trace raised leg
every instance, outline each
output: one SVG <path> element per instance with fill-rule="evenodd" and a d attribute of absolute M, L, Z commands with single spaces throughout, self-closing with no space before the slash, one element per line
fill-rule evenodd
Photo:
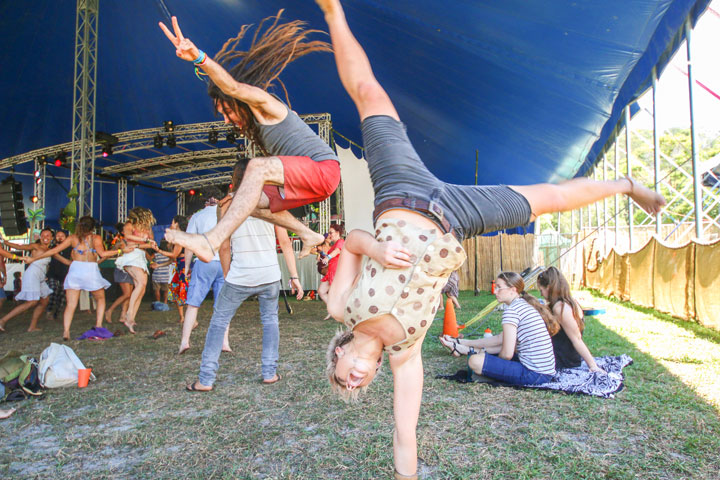
<path fill-rule="evenodd" d="M 132 286 L 127 283 L 119 283 L 121 290 L 121 294 L 111 305 L 105 312 L 105 321 L 108 323 L 112 323 L 112 313 L 117 306 L 122 305 L 121 314 L 121 321 L 124 319 L 127 312 L 128 305 L 127 304 L 132 292 Z"/>
<path fill-rule="evenodd" d="M 127 267 L 127 272 L 132 276 L 134 285 L 129 301 L 128 309 L 126 317 L 123 322 L 132 334 L 136 334 L 134 327 L 136 323 L 135 319 L 143 296 L 144 295 L 147 283 L 147 273 L 142 268 L 133 266 Z"/>
<path fill-rule="evenodd" d="M 313 231 L 287 211 L 273 213 L 268 209 L 258 208 L 253 212 L 252 216 L 269 222 L 294 232 L 300 236 L 303 246 L 298 258 L 302 258 L 308 255 L 313 247 L 321 244 L 324 240 L 324 236 L 318 233 Z"/>
<path fill-rule="evenodd" d="M 45 312 L 49 303 L 49 297 L 45 297 L 40 299 L 35 307 L 31 318 L 31 322 L 27 332 L 40 331 L 42 330 L 37 326 L 39 319 L 43 312 Z"/>
<path fill-rule="evenodd" d="M 521 194 L 527 199 L 532 211 L 531 221 L 541 214 L 574 210 L 616 194 L 624 194 L 629 196 L 642 208 L 651 215 L 660 211 L 665 202 L 662 196 L 629 178 L 606 181 L 597 181 L 586 178 L 576 178 L 557 184 L 541 184 L 525 186 L 511 186 L 512 189 Z"/>
<path fill-rule="evenodd" d="M 350 30 L 339 0 L 317 0 L 318 4 L 324 13 L 331 37 L 337 67 L 341 82 L 356 105 L 361 120 L 373 115 L 387 115 L 399 121 L 399 117 L 389 97 L 374 76 L 369 60 L 363 49 Z"/>
<path fill-rule="evenodd" d="M 181 342 L 178 353 L 181 354 L 188 350 L 190 346 L 189 342 L 191 334 L 193 329 L 197 327 L 197 316 L 199 308 L 191 305 L 187 305 L 187 310 L 184 315 L 182 335 Z"/>
<path fill-rule="evenodd" d="M 33 307 L 37 304 L 38 300 L 34 300 L 32 301 L 27 301 L 14 307 L 13 309 L 0 319 L 0 331 L 4 331 L 4 327 L 8 321 L 21 313 Z"/>
<path fill-rule="evenodd" d="M 191 234 L 177 230 L 167 229 L 165 235 L 166 240 L 192 250 L 198 258 L 206 262 L 210 262 L 224 240 L 228 238 L 257 207 L 261 197 L 264 184 L 284 185 L 284 172 L 282 162 L 278 157 L 266 157 L 264 158 L 255 158 L 250 160 L 239 188 L 225 214 L 213 229 L 203 235 Z"/>

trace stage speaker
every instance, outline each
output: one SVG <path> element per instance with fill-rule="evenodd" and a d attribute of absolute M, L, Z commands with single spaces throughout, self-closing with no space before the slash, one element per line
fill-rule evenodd
<path fill-rule="evenodd" d="M 0 184 L 0 218 L 5 234 L 10 236 L 23 235 L 27 232 L 28 228 L 24 210 L 22 190 L 22 184 L 13 180 L 9 180 Z"/>

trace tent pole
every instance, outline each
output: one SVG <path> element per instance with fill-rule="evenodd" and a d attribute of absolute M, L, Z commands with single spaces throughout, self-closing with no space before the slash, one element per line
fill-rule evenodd
<path fill-rule="evenodd" d="M 477 236 L 475 236 L 473 240 L 474 252 L 474 296 L 479 296 L 478 279 L 478 255 Z M 479 149 L 476 149 L 476 154 L 475 177 L 475 185 L 479 184 L 478 183 L 478 177 L 479 155 Z"/>
<path fill-rule="evenodd" d="M 625 130 L 626 152 L 626 167 L 627 175 L 630 176 L 632 172 L 631 167 L 631 151 L 630 112 L 629 104 L 627 105 L 624 112 L 625 118 Z M 628 195 L 627 200 L 629 247 L 629 251 L 632 251 L 633 247 L 633 203 L 630 197 Z"/>
<path fill-rule="evenodd" d="M 652 112 L 653 122 L 653 144 L 654 166 L 654 188 L 655 192 L 659 193 L 659 137 L 657 129 L 657 111 L 656 107 L 657 93 L 657 68 L 654 66 L 652 74 L 652 102 L 653 108 Z M 662 217 L 662 213 L 658 212 L 655 217 L 656 229 L 656 234 L 661 235 Z"/>
<path fill-rule="evenodd" d="M 685 29 L 687 49 L 687 62 L 688 80 L 689 102 L 690 124 L 692 155 L 693 183 L 695 216 L 695 233 L 697 239 L 701 239 L 703 234 L 702 229 L 702 224 L 703 210 L 701 197 L 702 193 L 700 180 L 700 176 L 698 170 L 698 153 L 696 132 L 694 114 L 694 97 L 693 92 L 694 88 L 694 77 L 692 69 L 691 54 L 691 39 L 692 29 L 689 18 L 686 21 Z"/>

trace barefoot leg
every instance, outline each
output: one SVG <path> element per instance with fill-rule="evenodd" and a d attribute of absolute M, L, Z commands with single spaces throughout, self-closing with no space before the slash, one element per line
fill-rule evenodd
<path fill-rule="evenodd" d="M 70 329 L 74 314 L 77 307 L 79 301 L 80 291 L 78 290 L 69 290 L 69 289 L 65 291 L 67 300 L 65 311 L 63 317 L 63 339 L 68 340 L 70 339 Z"/>
<path fill-rule="evenodd" d="M 197 316 L 199 308 L 191 305 L 187 305 L 187 310 L 184 317 L 182 335 L 179 351 L 180 352 L 187 350 L 190 346 L 189 342 L 192 331 L 197 323 Z"/>
<path fill-rule="evenodd" d="M 91 292 L 96 302 L 96 322 L 95 326 L 99 328 L 102 327 L 103 317 L 104 319 L 104 313 L 106 302 L 105 297 L 105 293 L 104 288 Z"/>
<path fill-rule="evenodd" d="M 30 325 L 27 332 L 40 331 L 42 330 L 37 326 L 39 319 L 43 312 L 45 312 L 49 303 L 49 297 L 44 297 L 39 300 L 33 311 Z"/>
<path fill-rule="evenodd" d="M 284 211 L 273 213 L 268 209 L 258 208 L 253 211 L 252 216 L 285 228 L 298 234 L 302 240 L 303 246 L 298 258 L 302 258 L 308 255 L 312 248 L 324 242 L 324 236 L 312 230 L 290 214 L 288 211 Z"/>
<path fill-rule="evenodd" d="M 23 303 L 16 306 L 1 319 L 0 320 L 0 328 L 4 328 L 7 322 L 16 316 L 25 311 L 36 306 L 38 300 L 34 300 L 32 301 L 26 301 Z"/>
<path fill-rule="evenodd" d="M 177 230 L 166 229 L 165 239 L 193 251 L 197 257 L 206 262 L 210 262 L 221 245 L 257 207 L 261 198 L 262 189 L 265 184 L 283 185 L 284 178 L 282 161 L 277 157 L 252 158 L 248 164 L 243 179 L 226 212 L 213 229 L 203 235 L 191 234 Z"/>

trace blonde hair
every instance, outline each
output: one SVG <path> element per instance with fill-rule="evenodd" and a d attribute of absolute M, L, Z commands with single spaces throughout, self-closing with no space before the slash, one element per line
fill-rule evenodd
<path fill-rule="evenodd" d="M 134 207 L 128 212 L 128 216 L 127 221 L 136 228 L 149 231 L 151 230 L 152 226 L 156 224 L 156 220 L 152 213 L 149 209 L 142 207 Z"/>
<path fill-rule="evenodd" d="M 336 375 L 336 370 L 338 358 L 335 349 L 349 344 L 354 338 L 354 334 L 351 330 L 347 330 L 343 328 L 339 328 L 336 333 L 330 341 L 326 355 L 326 373 L 332 392 L 336 393 L 341 399 L 347 403 L 357 401 L 360 393 L 365 392 L 368 386 L 359 387 L 352 389 L 348 389 L 345 385 L 341 384 Z"/>

